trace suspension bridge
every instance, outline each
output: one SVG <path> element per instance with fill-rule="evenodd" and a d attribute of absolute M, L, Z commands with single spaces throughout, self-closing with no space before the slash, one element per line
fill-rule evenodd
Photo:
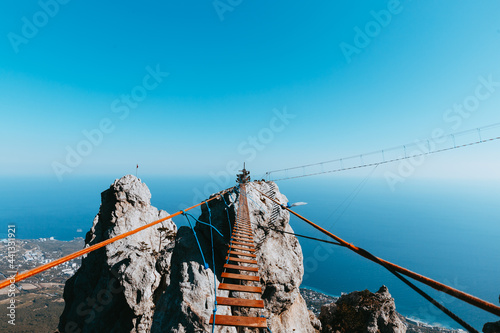
<path fill-rule="evenodd" d="M 215 269 L 214 232 L 221 233 L 213 226 L 209 204 L 215 200 L 223 200 L 229 210 L 224 198 L 225 193 L 234 192 L 238 197 L 238 209 L 235 221 L 231 221 L 227 215 L 231 235 L 227 248 L 227 254 L 224 261 L 223 271 L 220 277 L 222 282 L 217 285 L 217 277 L 214 270 L 214 303 L 210 323 L 213 332 L 217 326 L 243 327 L 269 331 L 267 319 L 262 315 L 217 315 L 217 306 L 228 306 L 233 308 L 261 310 L 265 308 L 262 292 L 261 279 L 259 275 L 259 263 L 254 240 L 255 227 L 249 214 L 247 190 L 252 189 L 258 192 L 262 197 L 272 202 L 273 206 L 270 216 L 269 229 L 273 226 L 272 222 L 279 214 L 281 210 L 286 211 L 332 239 L 331 242 L 304 235 L 292 234 L 298 237 L 303 237 L 332 244 L 343 247 L 383 267 L 471 333 L 478 331 L 434 299 L 408 279 L 409 278 L 424 284 L 492 314 L 500 316 L 500 307 L 491 303 L 376 256 L 365 250 L 343 239 L 295 212 L 285 203 L 278 200 L 274 183 L 268 182 L 270 189 L 267 193 L 261 192 L 250 180 L 249 173 L 244 166 L 241 174 L 237 175 L 237 186 L 226 189 L 216 194 L 209 199 L 163 218 L 88 247 L 81 250 L 28 271 L 19 273 L 12 279 L 7 279 L 0 282 L 0 289 L 21 281 L 68 261 L 79 257 L 177 216 L 182 215 L 188 217 L 188 211 L 200 206 L 205 205 L 209 213 L 209 222 L 196 221 L 209 225 L 212 242 L 212 264 Z M 454 142 L 452 147 L 435 149 L 429 141 L 425 152 L 407 154 L 407 146 L 403 146 L 404 156 L 387 159 L 386 150 L 370 154 L 383 158 L 377 162 L 365 163 L 366 154 L 351 158 L 360 160 L 358 164 L 347 168 L 342 164 L 345 160 L 341 159 L 268 172 L 268 178 L 274 174 L 299 170 L 303 172 L 302 177 L 392 162 L 425 154 L 431 154 L 493 141 L 500 139 L 498 135 L 485 135 L 490 129 L 500 127 L 500 123 L 492 126 L 475 130 L 480 139 L 458 144 L 456 140 L 461 135 L 453 135 Z M 339 163 L 341 167 L 319 172 L 305 172 L 305 169 Z M 230 291 L 229 297 L 217 297 L 217 291 Z M 208 267 L 199 242 L 197 242 L 206 270 Z M 299 177 L 295 176 L 283 177 L 275 180 L 283 180 Z M 285 233 L 289 233 L 275 228 L 273 230 Z M 195 230 L 189 222 L 194 234 L 197 238 Z M 470 136 L 470 131 L 461 133 Z M 242 310 L 241 313 L 255 313 Z M 420 142 L 414 144 L 420 147 Z"/>
<path fill-rule="evenodd" d="M 500 140 L 500 123 L 495 123 L 490 125 L 447 135 L 435 135 L 431 138 L 423 140 L 419 140 L 403 145 L 357 155 L 287 168 L 280 169 L 269 171 L 265 173 L 265 179 L 269 181 L 280 181 L 345 171 L 381 165 L 406 160 L 413 160 L 431 155 L 468 147 L 488 143 L 494 141 Z"/>

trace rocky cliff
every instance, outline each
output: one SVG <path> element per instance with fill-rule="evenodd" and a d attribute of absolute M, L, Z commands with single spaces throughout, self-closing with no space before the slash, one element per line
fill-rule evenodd
<path fill-rule="evenodd" d="M 60 319 L 59 330 L 63 332 L 210 332 L 209 319 L 213 309 L 215 284 L 219 284 L 230 235 L 229 229 L 239 209 L 237 193 L 225 193 L 224 198 L 228 206 L 219 198 L 202 207 L 201 221 L 208 222 L 210 216 L 213 224 L 224 236 L 214 235 L 215 269 L 208 259 L 209 267 L 205 267 L 192 231 L 188 226 L 179 228 L 170 220 L 122 240 L 118 241 L 90 254 L 83 259 L 81 268 L 67 283 L 64 291 L 65 309 Z M 279 231 L 293 232 L 289 224 L 289 214 L 280 210 L 273 213 L 273 203 L 257 192 L 256 188 L 265 193 L 274 191 L 277 199 L 284 203 L 288 202 L 273 183 L 255 182 L 247 186 L 248 205 L 255 241 L 265 305 L 264 311 L 252 310 L 245 314 L 267 316 L 271 332 L 316 332 L 320 325 L 308 310 L 299 290 L 303 273 L 302 251 L 299 242 L 293 235 L 285 234 Z M 102 203 L 91 229 L 87 234 L 85 244 L 89 246 L 168 215 L 165 211 L 158 210 L 150 205 L 151 195 L 146 185 L 135 177 L 129 175 L 115 181 L 110 188 L 102 193 Z M 198 222 L 195 227 L 204 256 L 211 259 L 211 241 L 209 228 Z M 219 306 L 217 314 L 243 314 L 236 308 Z M 217 332 L 237 332 L 234 328 L 221 328 Z M 217 296 L 229 296 L 223 293 L 219 291 Z M 216 277 L 215 283 L 213 276 L 214 269 Z"/>
<path fill-rule="evenodd" d="M 327 333 L 345 333 L 349 332 L 354 333 L 405 333 L 407 329 L 400 316 L 396 311 L 395 303 L 387 288 L 383 285 L 376 293 L 372 293 L 368 290 L 352 292 L 339 298 L 336 302 L 322 306 L 319 318 L 322 324 L 322 332 Z"/>

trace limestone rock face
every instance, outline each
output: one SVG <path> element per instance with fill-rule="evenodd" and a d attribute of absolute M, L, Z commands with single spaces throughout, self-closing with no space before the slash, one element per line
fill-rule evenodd
<path fill-rule="evenodd" d="M 202 213 L 193 230 L 188 227 L 176 228 L 175 224 L 169 220 L 91 253 L 83 260 L 82 267 L 66 284 L 64 296 L 66 304 L 59 326 L 60 332 L 166 332 L 179 333 L 211 331 L 210 317 L 213 313 L 215 292 L 221 297 L 235 296 L 249 299 L 260 295 L 216 290 L 220 282 L 233 224 L 239 211 L 238 200 L 241 193 L 234 191 L 201 206 Z M 217 315 L 243 315 L 267 317 L 269 327 L 273 333 L 298 332 L 318 332 L 320 327 L 318 320 L 310 314 L 299 290 L 304 270 L 301 246 L 295 236 L 280 231 L 294 232 L 289 225 L 289 215 L 256 190 L 272 195 L 283 204 L 287 202 L 274 183 L 256 182 L 247 185 L 247 198 L 262 286 L 265 309 L 245 309 L 218 305 Z M 102 202 L 100 210 L 86 238 L 86 247 L 167 216 L 166 212 L 158 210 L 150 205 L 150 193 L 147 187 L 133 176 L 126 176 L 114 182 L 108 190 L 102 193 Z M 217 332 L 237 333 L 235 327 L 218 327 Z M 241 329 L 237 332 L 254 332 L 254 330 Z"/>
<path fill-rule="evenodd" d="M 323 306 L 319 318 L 322 324 L 322 332 L 328 333 L 332 332 L 375 333 L 379 332 L 384 333 L 404 333 L 407 329 L 396 311 L 394 300 L 385 286 L 382 286 L 376 294 L 366 290 L 359 292 L 354 292 L 341 296 L 337 302 Z"/>
<path fill-rule="evenodd" d="M 280 193 L 278 188 L 274 183 L 264 182 L 254 182 L 247 185 L 247 195 L 250 218 L 252 223 L 254 238 L 256 245 L 256 251 L 263 290 L 262 298 L 265 302 L 266 317 L 268 317 L 269 326 L 272 332 L 316 332 L 309 315 L 306 304 L 299 291 L 304 272 L 302 249 L 296 237 L 279 231 L 294 233 L 289 224 L 290 215 L 260 193 L 268 195 L 274 192 L 276 201 L 286 205 L 289 201 L 284 195 Z"/>
<path fill-rule="evenodd" d="M 160 283 L 161 277 L 155 266 L 159 253 L 175 236 L 177 227 L 170 219 L 122 240 L 117 241 L 87 255 L 82 261 L 82 266 L 74 276 L 67 281 L 64 292 L 65 308 L 60 320 L 59 328 L 61 332 L 76 332 L 79 328 L 83 332 L 146 332 L 151 325 L 154 303 L 154 295 Z M 168 216 L 167 212 L 152 207 L 150 203 L 151 194 L 147 186 L 134 176 L 129 175 L 117 180 L 101 195 L 102 203 L 98 214 L 94 220 L 92 228 L 86 235 L 85 243 L 87 247 L 164 217 Z"/>

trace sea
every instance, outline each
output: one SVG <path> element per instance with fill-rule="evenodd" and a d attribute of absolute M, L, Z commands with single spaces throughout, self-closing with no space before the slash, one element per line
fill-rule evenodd
<path fill-rule="evenodd" d="M 328 177 L 285 180 L 277 183 L 282 193 L 286 195 L 290 203 L 303 202 L 308 204 L 293 208 L 299 213 L 350 243 L 363 248 L 382 258 L 495 304 L 499 306 L 500 284 L 500 181 L 424 179 L 409 179 L 392 189 L 383 177 L 366 178 L 353 176 L 343 177 L 333 175 Z M 7 225 L 16 225 L 16 237 L 20 239 L 53 238 L 60 240 L 71 240 L 77 237 L 84 237 L 99 209 L 100 195 L 119 175 L 72 177 L 60 182 L 54 177 L 17 177 L 1 178 L 0 197 L 0 238 L 7 238 Z M 299 238 L 304 257 L 304 277 L 302 286 L 334 296 L 365 289 L 375 292 L 383 285 L 387 286 L 396 303 L 397 311 L 407 317 L 430 324 L 450 328 L 460 328 L 460 326 L 383 268 L 342 247 L 309 239 Z M 138 176 L 150 187 L 154 206 L 172 213 L 189 206 L 205 194 L 219 186 L 221 190 L 232 185 L 228 179 L 216 181 L 207 177 Z M 487 322 L 496 321 L 500 318 L 416 282 L 426 292 L 479 330 Z M 299 219 L 292 217 L 290 223 L 295 233 L 330 240 L 326 236 Z M 173 219 L 178 226 L 187 225 L 182 216 Z"/>

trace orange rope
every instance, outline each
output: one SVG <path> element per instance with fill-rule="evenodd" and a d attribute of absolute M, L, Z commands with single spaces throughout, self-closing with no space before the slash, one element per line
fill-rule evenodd
<path fill-rule="evenodd" d="M 213 200 L 226 193 L 229 189 L 228 189 L 210 199 L 188 208 L 183 211 L 178 212 L 135 229 L 98 243 L 66 256 L 55 260 L 51 262 L 22 273 L 15 276 L 15 282 L 11 279 L 7 279 L 0 282 L 0 289 L 7 287 L 12 283 L 18 282 L 23 280 L 66 262 L 86 254 L 94 251 L 107 245 L 151 227 L 164 221 L 170 219 L 179 215 L 186 211 L 188 211 L 200 206 L 205 203 Z"/>
<path fill-rule="evenodd" d="M 392 268 L 396 271 L 427 285 L 439 291 L 444 292 L 450 295 L 500 317 L 500 307 L 469 294 L 466 293 L 414 272 L 385 260 L 377 257 L 374 257 L 379 261 Z M 302 216 L 263 193 L 254 187 L 256 191 L 257 191 L 284 209 L 285 209 L 323 233 L 336 240 L 343 246 L 376 263 L 378 262 L 366 254 L 365 254 L 363 250 L 356 246 L 347 242 Z"/>

